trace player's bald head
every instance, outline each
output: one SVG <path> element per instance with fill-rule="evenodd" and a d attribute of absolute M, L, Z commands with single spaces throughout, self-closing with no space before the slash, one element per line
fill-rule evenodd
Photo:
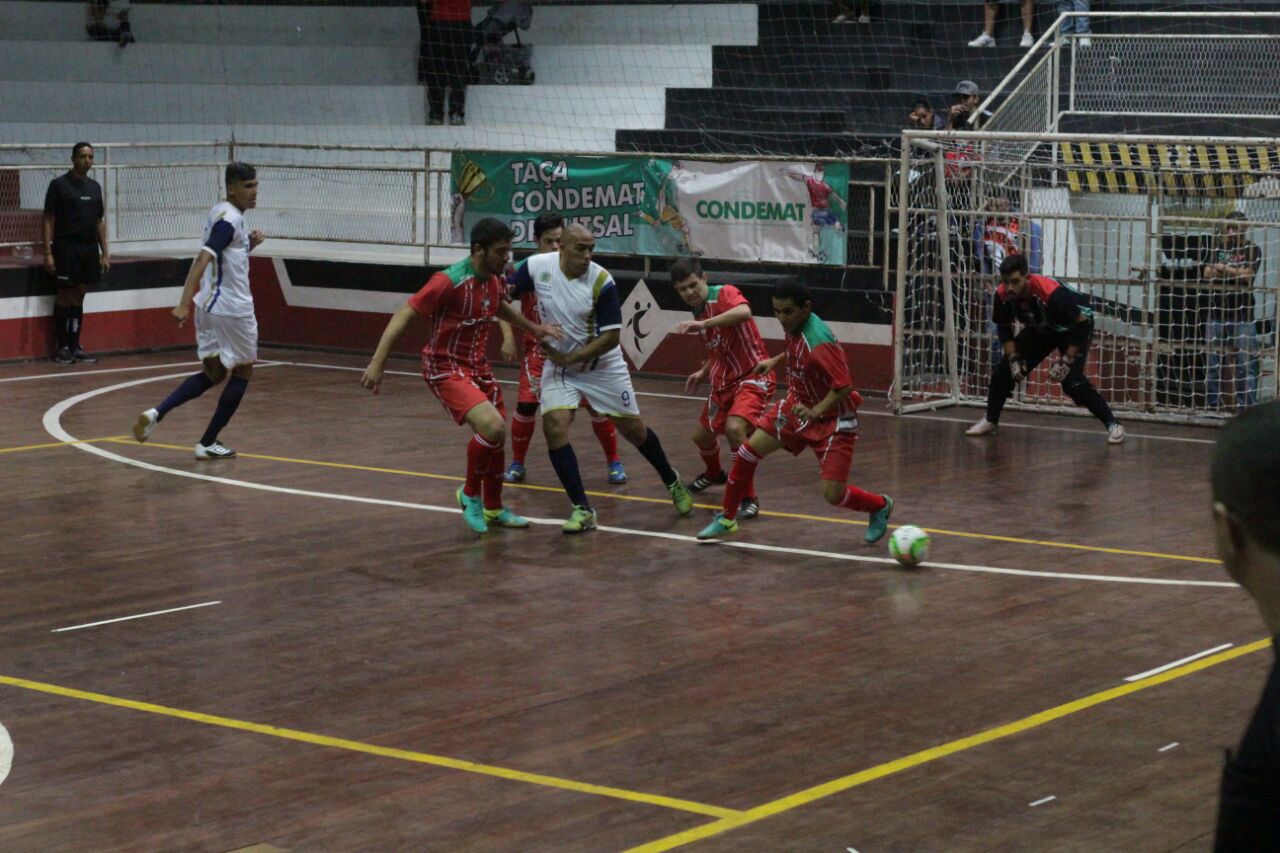
<path fill-rule="evenodd" d="M 1280 401 L 1274 401 L 1247 409 L 1222 428 L 1214 450 L 1211 467 L 1213 499 L 1238 519 L 1243 531 L 1260 546 L 1275 555 L 1280 556 L 1280 482 Z"/>
<path fill-rule="evenodd" d="M 572 223 L 564 228 L 562 241 L 567 242 L 571 241 L 575 243 L 585 240 L 591 241 L 593 237 L 589 229 L 579 223 Z"/>

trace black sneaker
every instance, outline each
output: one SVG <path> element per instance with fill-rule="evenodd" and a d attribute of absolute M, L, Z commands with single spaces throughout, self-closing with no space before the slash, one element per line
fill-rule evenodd
<path fill-rule="evenodd" d="M 739 511 L 737 515 L 737 520 L 748 520 L 756 518 L 760 513 L 759 503 L 757 498 L 748 497 L 741 500 Z"/>
<path fill-rule="evenodd" d="M 88 353 L 81 348 L 77 348 L 70 354 L 75 362 L 94 363 L 98 363 L 98 358 Z"/>
<path fill-rule="evenodd" d="M 53 358 L 53 361 L 59 364 L 67 365 L 74 364 L 75 360 L 69 348 L 65 347 L 60 347 Z"/>
<path fill-rule="evenodd" d="M 466 122 L 464 116 L 459 114 L 452 114 L 449 119 L 449 124 L 452 126 L 464 126 Z"/>
<path fill-rule="evenodd" d="M 713 485 L 724 485 L 727 481 L 727 474 L 722 471 L 718 476 L 713 477 L 704 472 L 687 485 L 689 491 L 695 493 L 700 492 Z"/>

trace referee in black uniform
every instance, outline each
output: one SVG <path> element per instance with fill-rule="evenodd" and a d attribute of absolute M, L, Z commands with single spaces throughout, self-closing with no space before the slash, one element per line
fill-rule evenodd
<path fill-rule="evenodd" d="M 104 215 L 105 211 L 101 186 L 87 175 L 94 163 L 94 147 L 86 142 L 77 142 L 72 151 L 72 170 L 50 182 L 46 195 L 43 212 L 44 269 L 56 278 L 56 298 L 53 316 L 57 349 L 54 360 L 61 364 L 98 361 L 82 349 L 80 339 L 83 317 L 83 303 L 88 286 L 98 283 L 102 273 L 109 269 L 110 257 Z"/>
<path fill-rule="evenodd" d="M 1214 451 L 1211 472 L 1216 550 L 1230 575 L 1251 595 L 1273 639 L 1273 654 L 1280 651 L 1280 485 L 1280 402 L 1274 401 L 1245 410 L 1222 429 Z M 1220 853 L 1249 853 L 1280 850 L 1280 658 L 1273 663 L 1259 702 L 1237 751 L 1228 756 L 1222 779 L 1215 848 Z"/>

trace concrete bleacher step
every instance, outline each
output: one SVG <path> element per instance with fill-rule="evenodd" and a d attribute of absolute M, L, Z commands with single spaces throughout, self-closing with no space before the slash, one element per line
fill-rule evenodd
<path fill-rule="evenodd" d="M 686 153 L 694 157 L 699 153 L 754 155 L 769 154 L 790 155 L 800 158 L 820 157 L 825 158 L 854 156 L 873 157 L 893 156 L 897 137 L 846 133 L 811 133 L 775 131 L 667 130 L 620 130 L 617 134 L 617 149 L 623 151 L 660 151 L 674 153 Z"/>
<path fill-rule="evenodd" d="M 122 50 L 116 44 L 88 42 L 82 38 L 75 41 L 0 41 L 0 80 L 37 82 L 52 80 L 106 83 L 144 83 L 215 82 L 285 85 L 403 85 L 416 83 L 416 45 L 368 46 L 333 45 L 321 46 L 230 45 L 158 43 L 139 43 Z"/>
<path fill-rule="evenodd" d="M 71 87 L 53 83 L 13 82 L 5 85 L 6 115 L 13 121 L 34 122 L 49 116 L 48 104 L 58 102 L 60 115 L 74 115 L 89 123 L 164 124 L 200 124 L 214 117 L 230 124 L 291 125 L 425 125 L 425 90 L 419 86 L 285 86 L 210 84 L 141 84 L 126 86 L 88 82 Z M 665 113 L 665 90 L 661 87 L 548 84 L 540 87 L 474 86 L 468 88 L 467 114 L 468 122 L 541 138 L 554 146 L 556 127 L 661 127 Z M 554 104 L 573 104 L 571 109 L 545 109 Z"/>
<path fill-rule="evenodd" d="M 114 83 L 218 82 L 283 85 L 407 85 L 416 83 L 417 45 L 367 46 L 300 46 L 176 44 L 135 44 L 124 50 L 113 44 L 82 41 L 42 42 L 0 40 L 0 80 L 33 82 L 51 80 Z M 564 83 L 637 84 L 694 87 L 712 85 L 712 53 L 710 45 L 629 45 L 616 47 L 543 45 L 534 53 L 532 64 L 539 83 Z"/>
<path fill-rule="evenodd" d="M 150 142 L 162 145 L 238 140 L 238 155 L 253 162 L 270 160 L 327 165 L 394 165 L 418 168 L 422 163 L 422 151 L 393 152 L 347 151 L 323 146 L 378 146 L 444 150 L 459 149 L 529 150 L 528 138 L 475 122 L 459 127 L 419 125 L 340 125 L 230 124 L 207 121 L 201 124 L 140 126 L 119 123 L 49 122 L 0 122 L 0 145 L 26 145 L 35 140 L 60 146 L 50 157 L 62 168 L 71 144 L 85 138 L 97 144 Z M 120 150 L 111 155 L 111 162 L 218 162 L 226 157 L 225 149 L 202 144 L 197 147 L 153 148 L 144 147 L 138 151 Z M 615 129 L 603 127 L 557 127 L 556 150 L 587 151 L 614 151 Z M 252 143 L 315 146 L 313 150 L 254 149 Z"/>
<path fill-rule="evenodd" d="M 232 5 L 136 4 L 129 16 L 139 43 L 184 43 L 280 45 L 417 45 L 418 36 L 417 18 L 412 6 Z M 755 4 L 713 3 L 708 4 L 536 6 L 531 29 L 520 36 L 531 44 L 594 45 L 633 44 L 753 44 L 757 41 Z M 0 3 L 0 31 L 7 40 L 70 41 L 85 38 L 85 10 L 81 4 L 6 0 Z M 473 20 L 480 21 L 487 12 L 487 5 L 475 4 Z"/>

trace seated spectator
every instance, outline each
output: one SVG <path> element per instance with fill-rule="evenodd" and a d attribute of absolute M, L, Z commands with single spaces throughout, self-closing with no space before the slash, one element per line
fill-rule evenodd
<path fill-rule="evenodd" d="M 1211 252 L 1209 262 L 1202 267 L 1202 279 L 1215 286 L 1210 295 L 1210 307 L 1205 329 L 1205 340 L 1208 351 L 1206 366 L 1206 402 L 1209 408 L 1217 408 L 1221 402 L 1221 364 L 1224 349 L 1234 368 L 1230 388 L 1233 406 L 1239 411 L 1256 403 L 1259 352 L 1254 315 L 1255 304 L 1253 286 L 1263 256 L 1258 246 L 1246 238 L 1245 214 L 1239 210 L 1227 214 L 1225 232 Z"/>
<path fill-rule="evenodd" d="M 991 116 L 990 111 L 982 110 L 971 123 L 970 118 L 978 111 L 981 100 L 979 88 L 975 82 L 970 80 L 962 80 L 957 85 L 954 95 L 955 101 L 949 110 L 946 122 L 946 129 L 959 130 L 975 130 Z"/>
<path fill-rule="evenodd" d="M 1064 37 L 1070 36 L 1073 31 L 1079 36 L 1077 43 L 1078 47 L 1086 48 L 1091 46 L 1090 18 L 1082 16 L 1063 20 L 1060 26 L 1060 35 Z M 1067 12 L 1090 12 L 1089 0 L 1057 0 L 1057 10 L 1060 14 Z"/>
<path fill-rule="evenodd" d="M 131 7 L 127 1 L 113 4 L 112 0 L 88 0 L 86 30 L 91 39 L 97 41 L 117 41 L 122 48 L 135 41 L 128 18 Z M 109 22 L 112 17 L 118 26 L 112 27 Z"/>
<path fill-rule="evenodd" d="M 907 118 L 907 125 L 908 129 L 931 130 L 941 130 L 946 128 L 946 119 L 934 111 L 929 101 L 921 98 L 915 102 L 912 109 Z"/>
<path fill-rule="evenodd" d="M 997 11 L 1000 4 L 997 0 L 993 2 L 984 2 L 984 30 L 980 36 L 969 42 L 969 47 L 996 47 L 996 41 L 994 34 Z M 1034 0 L 1009 0 L 1009 2 L 1021 2 L 1021 14 L 1024 31 L 1020 44 L 1021 47 L 1032 47 L 1036 41 L 1032 34 L 1034 11 Z"/>

